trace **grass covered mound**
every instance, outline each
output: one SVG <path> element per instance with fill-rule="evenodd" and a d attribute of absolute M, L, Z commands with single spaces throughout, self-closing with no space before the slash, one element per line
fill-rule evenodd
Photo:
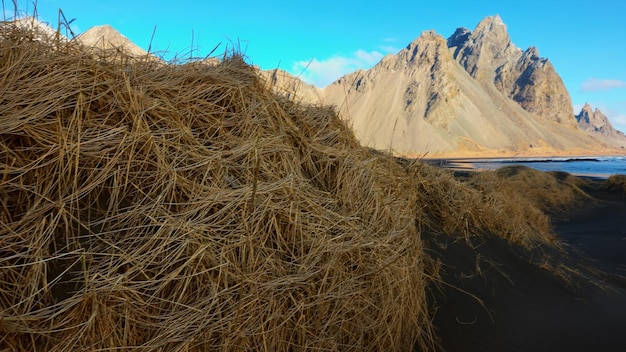
<path fill-rule="evenodd" d="M 0 154 L 2 166 L 0 222 L 0 345 L 15 350 L 95 350 L 123 347 L 173 350 L 410 350 L 417 339 L 426 341 L 430 333 L 424 294 L 426 280 L 417 220 L 418 204 L 405 170 L 388 157 L 375 157 L 359 146 L 353 135 L 328 107 L 302 107 L 274 96 L 257 77 L 254 70 L 235 55 L 215 67 L 200 64 L 166 65 L 93 56 L 70 43 L 41 43 L 15 29 L 0 42 Z"/>
<path fill-rule="evenodd" d="M 147 350 L 259 350 L 402 351 L 433 348 L 434 339 L 425 288 L 433 280 L 435 263 L 424 253 L 422 235 L 470 236 L 491 232 L 517 244 L 535 245 L 552 241 L 543 219 L 533 207 L 518 209 L 515 218 L 507 218 L 515 207 L 505 195 L 480 190 L 458 182 L 451 173 L 415 162 L 408 164 L 362 147 L 330 107 L 300 105 L 277 96 L 237 54 L 212 67 L 198 63 L 170 65 L 127 57 L 120 53 L 87 51 L 70 42 L 37 39 L 23 30 L 4 24 L 0 38 L 0 310 L 0 349 L 53 351 L 140 348 Z"/>
<path fill-rule="evenodd" d="M 601 185 L 600 189 L 612 192 L 619 194 L 626 194 L 626 175 L 612 175 Z"/>

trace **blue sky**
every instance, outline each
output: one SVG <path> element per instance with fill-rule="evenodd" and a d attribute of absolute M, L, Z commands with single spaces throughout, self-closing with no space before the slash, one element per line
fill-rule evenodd
<path fill-rule="evenodd" d="M 152 45 L 152 51 L 168 51 L 171 58 L 174 54 L 188 57 L 193 45 L 193 56 L 205 56 L 220 43 L 217 53 L 223 53 L 226 47 L 240 46 L 250 62 L 264 69 L 281 68 L 321 87 L 355 69 L 372 67 L 386 53 L 396 53 L 425 31 L 432 29 L 446 38 L 458 27 L 474 28 L 483 17 L 499 14 L 507 27 L 513 43 L 520 48 L 537 47 L 541 56 L 550 59 L 570 92 L 576 114 L 586 101 L 603 111 L 617 128 L 626 132 L 626 41 L 623 33 L 626 20 L 626 0 L 566 1 L 537 0 L 513 1 L 362 1 L 322 0 L 303 2 L 293 1 L 196 1 L 184 0 L 152 1 L 114 0 L 108 1 L 38 0 L 37 11 L 41 20 L 56 26 L 58 9 L 62 9 L 68 19 L 76 18 L 72 27 L 78 34 L 95 25 L 110 24 L 138 45 L 147 50 L 155 25 L 156 32 Z M 33 2 L 18 0 L 20 10 L 32 13 Z M 13 15 L 12 1 L 4 0 L 6 15 Z"/>

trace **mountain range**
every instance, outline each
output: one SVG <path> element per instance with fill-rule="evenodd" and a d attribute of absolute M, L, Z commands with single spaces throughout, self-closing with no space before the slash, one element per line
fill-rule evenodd
<path fill-rule="evenodd" d="M 312 86 L 282 70 L 259 70 L 259 74 L 277 93 L 304 103 L 320 103 L 334 105 L 342 118 L 351 125 L 361 143 L 374 149 L 385 150 L 404 156 L 419 156 L 542 155 L 575 154 L 579 155 L 624 153 L 626 136 L 612 127 L 605 114 L 587 104 L 578 115 L 574 114 L 570 96 L 562 80 L 549 60 L 540 56 L 537 48 L 533 47 L 523 50 L 513 44 L 500 17 L 496 15 L 484 18 L 473 30 L 459 28 L 447 39 L 432 31 L 426 31 L 396 54 L 389 54 L 369 70 L 358 70 L 340 78 L 325 88 Z M 121 50 L 133 56 L 144 56 L 148 54 L 110 26 L 106 25 L 92 28 L 73 39 L 88 47 Z"/>
<path fill-rule="evenodd" d="M 426 31 L 397 54 L 386 56 L 370 70 L 359 70 L 344 76 L 322 90 L 286 77 L 288 73 L 276 71 L 291 89 L 278 85 L 279 90 L 298 95 L 302 100 L 335 105 L 343 118 L 349 122 L 362 143 L 376 149 L 390 150 L 397 154 L 406 156 L 433 155 L 489 155 L 508 154 L 531 155 L 623 153 L 626 137 L 612 127 L 606 116 L 598 110 L 590 113 L 584 108 L 579 115 L 575 115 L 569 93 L 550 61 L 539 56 L 538 49 L 534 47 L 523 50 L 513 44 L 500 17 L 496 15 L 483 19 L 473 31 L 460 27 L 447 39 L 432 31 Z"/>

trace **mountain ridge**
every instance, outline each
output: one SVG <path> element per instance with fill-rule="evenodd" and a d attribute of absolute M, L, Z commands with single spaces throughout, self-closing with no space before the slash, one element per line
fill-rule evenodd
<path fill-rule="evenodd" d="M 324 102 L 338 106 L 340 113 L 351 124 L 362 143 L 377 149 L 387 149 L 401 155 L 468 153 L 502 153 L 535 155 L 540 154 L 562 154 L 615 153 L 614 148 L 626 145 L 626 138 L 617 134 L 610 139 L 579 129 L 569 94 L 562 80 L 548 59 L 540 57 L 537 47 L 521 50 L 513 44 L 500 17 L 496 15 L 482 20 L 473 31 L 460 27 L 446 40 L 433 31 L 426 31 L 395 55 L 388 55 L 369 70 L 361 70 L 348 74 L 324 88 Z M 375 85 L 381 85 L 379 92 L 381 99 L 369 91 L 376 90 Z M 397 108 L 404 103 L 404 109 Z"/>

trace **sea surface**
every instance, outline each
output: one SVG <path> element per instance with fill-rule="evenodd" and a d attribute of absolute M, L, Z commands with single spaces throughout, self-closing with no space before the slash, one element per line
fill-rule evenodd
<path fill-rule="evenodd" d="M 574 175 L 580 175 L 602 177 L 608 177 L 615 174 L 621 174 L 626 175 L 626 156 L 618 157 L 565 157 L 543 158 L 515 158 L 493 159 L 479 159 L 465 160 L 464 162 L 471 164 L 473 168 L 480 169 L 494 170 L 509 165 L 524 165 L 542 171 L 564 171 Z"/>

